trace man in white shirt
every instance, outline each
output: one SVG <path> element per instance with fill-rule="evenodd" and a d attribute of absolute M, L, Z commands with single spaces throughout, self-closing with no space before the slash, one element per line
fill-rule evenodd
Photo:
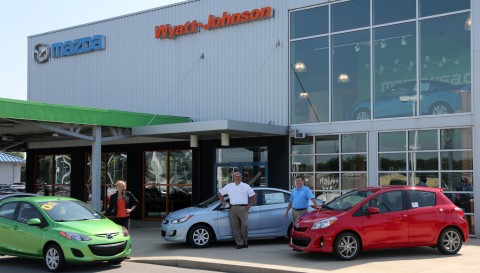
<path fill-rule="evenodd" d="M 218 191 L 218 195 L 222 203 L 222 207 L 225 207 L 224 195 L 229 195 L 230 201 L 230 211 L 229 218 L 232 231 L 236 244 L 236 249 L 247 248 L 248 246 L 248 212 L 252 205 L 254 204 L 256 197 L 255 193 L 249 185 L 241 181 L 241 174 L 238 172 L 234 172 L 234 182 L 228 184 Z"/>

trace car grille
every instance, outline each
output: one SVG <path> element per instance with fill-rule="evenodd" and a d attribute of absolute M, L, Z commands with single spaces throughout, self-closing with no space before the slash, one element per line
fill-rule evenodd
<path fill-rule="evenodd" d="M 161 231 L 161 236 L 164 237 L 166 236 L 166 231 L 162 230 Z"/>
<path fill-rule="evenodd" d="M 292 237 L 292 244 L 296 246 L 305 247 L 310 243 L 311 239 L 307 237 Z"/>
<path fill-rule="evenodd" d="M 304 232 L 307 230 L 307 227 L 294 227 L 294 229 L 295 231 Z"/>
<path fill-rule="evenodd" d="M 168 224 L 169 222 L 169 220 L 165 219 L 162 221 L 162 224 Z"/>
<path fill-rule="evenodd" d="M 112 239 L 120 234 L 117 232 L 115 233 L 111 233 L 97 234 L 94 236 L 102 238 Z"/>
<path fill-rule="evenodd" d="M 89 247 L 92 253 L 97 256 L 113 256 L 122 253 L 125 249 L 127 245 L 127 241 L 126 241 L 118 243 L 110 244 L 89 245 Z"/>

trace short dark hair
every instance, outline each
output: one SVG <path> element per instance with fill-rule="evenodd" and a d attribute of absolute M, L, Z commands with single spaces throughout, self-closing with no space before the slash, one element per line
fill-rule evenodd
<path fill-rule="evenodd" d="M 303 175 L 298 175 L 294 178 L 296 179 L 300 179 L 304 181 L 305 180 Z"/>

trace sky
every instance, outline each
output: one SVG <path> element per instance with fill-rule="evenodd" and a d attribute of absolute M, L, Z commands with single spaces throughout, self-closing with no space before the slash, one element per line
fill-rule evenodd
<path fill-rule="evenodd" d="M 2 38 L 0 44 L 0 51 L 3 57 L 0 63 L 0 98 L 6 98 L 22 100 L 27 100 L 27 58 L 32 57 L 32 51 L 27 49 L 27 37 L 33 35 L 97 21 L 180 2 L 185 0 L 85 0 L 79 1 L 49 0 L 42 2 L 31 0 L 2 0 L 0 11 L 0 34 Z"/>

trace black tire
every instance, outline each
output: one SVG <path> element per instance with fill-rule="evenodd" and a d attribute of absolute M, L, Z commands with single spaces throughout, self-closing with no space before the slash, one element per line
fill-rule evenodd
<path fill-rule="evenodd" d="M 190 229 L 187 236 L 188 242 L 192 247 L 199 248 L 205 248 L 209 246 L 213 240 L 213 236 L 214 236 L 213 232 L 209 226 L 202 224 L 200 224 L 195 226 Z"/>
<path fill-rule="evenodd" d="M 289 227 L 287 231 L 287 237 L 290 238 L 291 236 L 292 231 L 293 227 L 293 223 L 289 225 Z"/>
<path fill-rule="evenodd" d="M 58 272 L 63 271 L 66 265 L 66 263 L 62 249 L 58 245 L 54 244 L 50 244 L 45 250 L 44 255 L 44 261 L 45 265 L 49 271 L 54 272 Z"/>
<path fill-rule="evenodd" d="M 457 229 L 450 227 L 443 230 L 440 235 L 437 242 L 437 248 L 442 254 L 449 255 L 453 255 L 457 253 L 461 248 L 463 243 L 462 235 Z"/>
<path fill-rule="evenodd" d="M 363 108 L 358 110 L 354 113 L 353 118 L 355 120 L 367 120 L 371 119 L 370 112 L 370 110 L 365 108 Z"/>
<path fill-rule="evenodd" d="M 361 243 L 357 235 L 351 232 L 343 232 L 336 237 L 334 243 L 333 248 L 333 252 L 336 257 L 341 260 L 345 261 L 354 259 L 360 253 L 361 249 Z"/>
<path fill-rule="evenodd" d="M 431 106 L 429 113 L 431 115 L 442 115 L 451 113 L 452 111 L 450 107 L 450 106 L 445 103 L 439 102 L 440 103 L 435 103 L 435 104 Z"/>

